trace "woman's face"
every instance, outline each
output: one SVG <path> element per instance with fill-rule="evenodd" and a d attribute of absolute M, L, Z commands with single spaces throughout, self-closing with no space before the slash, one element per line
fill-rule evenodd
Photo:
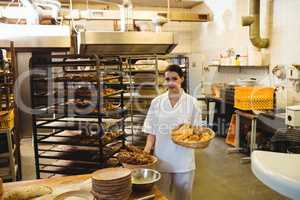
<path fill-rule="evenodd" d="M 175 72 L 174 72 L 169 71 L 165 72 L 165 83 L 169 90 L 179 90 L 181 88 L 181 84 L 182 84 L 184 80 L 183 76 L 182 78 Z"/>

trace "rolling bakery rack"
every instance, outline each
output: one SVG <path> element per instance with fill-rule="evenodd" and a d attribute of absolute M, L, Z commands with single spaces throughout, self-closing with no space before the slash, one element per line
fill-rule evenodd
<path fill-rule="evenodd" d="M 164 86 L 164 69 L 161 68 L 166 68 L 168 64 L 178 64 L 182 68 L 184 72 L 184 76 L 185 80 L 183 84 L 183 88 L 188 92 L 189 61 L 188 57 L 181 55 L 164 55 L 166 56 L 158 55 L 134 55 L 130 56 L 124 56 L 123 59 L 125 62 L 124 72 L 125 72 L 127 78 L 124 82 L 127 88 L 126 93 L 124 93 L 125 106 L 128 111 L 128 116 L 125 121 L 125 131 L 127 135 L 127 142 L 139 146 L 145 146 L 146 136 L 142 131 L 142 127 L 144 121 L 152 100 L 157 96 L 166 91 L 166 89 Z M 163 67 L 161 66 L 165 63 L 161 63 L 162 61 L 168 63 Z M 115 98 L 119 98 L 116 95 Z"/>
<path fill-rule="evenodd" d="M 119 56 L 103 57 L 95 55 L 91 56 L 71 55 L 53 55 L 49 56 L 35 56 L 31 58 L 30 68 L 30 72 L 32 111 L 33 121 L 32 121 L 36 171 L 37 178 L 53 176 L 82 174 L 92 172 L 98 169 L 116 164 L 114 156 L 125 144 L 126 139 L 124 122 L 127 112 L 124 106 L 124 92 L 125 86 L 123 82 L 123 77 L 124 73 L 122 60 Z"/>
<path fill-rule="evenodd" d="M 16 57 L 14 45 L 13 41 L 8 41 L 0 40 L 0 106 L 0 177 L 5 181 L 13 181 L 20 180 L 22 175 L 21 172 L 20 144 L 18 135 L 16 133 L 16 127 L 15 125 L 17 120 L 15 118 L 16 115 L 15 100 L 14 86 L 16 78 L 17 70 Z"/>

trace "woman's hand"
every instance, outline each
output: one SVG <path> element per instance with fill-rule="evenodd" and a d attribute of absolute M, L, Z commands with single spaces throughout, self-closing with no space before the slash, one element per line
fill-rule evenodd
<path fill-rule="evenodd" d="M 150 154 L 151 153 L 151 149 L 149 150 L 150 149 L 146 149 L 146 146 L 143 151 L 145 153 Z"/>
<path fill-rule="evenodd" d="M 155 142 L 155 135 L 150 135 L 150 133 L 147 137 L 146 146 L 145 144 L 144 152 L 150 154 L 151 151 L 153 146 L 154 146 Z"/>

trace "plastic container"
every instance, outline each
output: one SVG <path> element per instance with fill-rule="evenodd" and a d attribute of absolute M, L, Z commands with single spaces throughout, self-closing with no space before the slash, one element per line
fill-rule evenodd
<path fill-rule="evenodd" d="M 10 129 L 14 127 L 14 110 L 12 109 L 8 111 L 4 111 L 0 112 L 0 129 Z"/>
<path fill-rule="evenodd" d="M 274 109 L 274 88 L 268 87 L 235 87 L 234 106 L 236 108 L 242 110 L 269 110 Z"/>

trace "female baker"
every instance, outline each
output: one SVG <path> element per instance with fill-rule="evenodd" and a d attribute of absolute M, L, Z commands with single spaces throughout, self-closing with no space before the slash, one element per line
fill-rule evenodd
<path fill-rule="evenodd" d="M 201 125 L 201 116 L 199 107 L 196 99 L 186 93 L 181 86 L 184 80 L 183 72 L 180 66 L 176 65 L 169 65 L 165 72 L 165 79 L 168 91 L 160 95 L 153 100 L 149 109 L 144 123 L 143 130 L 144 133 L 148 134 L 144 151 L 149 153 L 154 146 L 154 154 L 159 160 L 157 168 L 161 172 L 162 177 L 158 185 L 163 194 L 169 199 L 184 200 L 190 200 L 192 192 L 195 170 L 195 159 L 194 150 L 177 145 L 172 142 L 170 135 L 172 129 L 181 124 L 186 123 L 196 125 Z"/>

